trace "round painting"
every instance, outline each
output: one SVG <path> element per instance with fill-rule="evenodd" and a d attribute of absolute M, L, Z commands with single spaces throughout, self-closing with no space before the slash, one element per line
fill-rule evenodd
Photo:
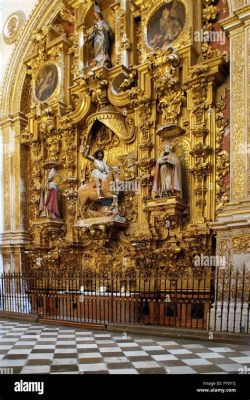
<path fill-rule="evenodd" d="M 166 49 L 179 35 L 182 31 L 185 24 L 185 9 L 184 5 L 179 1 L 175 0 L 168 3 L 163 4 L 152 16 L 149 21 L 147 29 L 147 40 L 150 47 L 155 48 Z"/>
<path fill-rule="evenodd" d="M 47 100 L 54 92 L 58 84 L 59 77 L 58 76 L 58 69 L 56 65 L 54 64 L 46 64 L 46 65 L 42 67 L 37 76 L 36 82 L 35 85 L 35 95 L 37 99 L 38 100 L 42 102 Z"/>

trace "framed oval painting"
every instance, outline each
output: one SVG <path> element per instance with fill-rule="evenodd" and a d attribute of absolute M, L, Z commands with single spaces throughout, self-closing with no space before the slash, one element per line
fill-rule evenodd
<path fill-rule="evenodd" d="M 184 4 L 180 1 L 175 0 L 164 4 L 150 17 L 147 28 L 147 42 L 151 48 L 155 48 L 166 49 L 179 36 L 183 29 L 185 24 L 186 13 Z"/>
<path fill-rule="evenodd" d="M 49 97 L 51 97 L 57 87 L 59 79 L 58 69 L 56 65 L 51 63 L 52 64 L 47 64 L 42 67 L 39 71 L 36 79 L 35 86 L 35 95 L 38 101 L 42 102 L 46 101 Z"/>

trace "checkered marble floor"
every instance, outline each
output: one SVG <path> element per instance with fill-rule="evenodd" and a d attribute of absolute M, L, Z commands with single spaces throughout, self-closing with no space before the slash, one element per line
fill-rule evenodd
<path fill-rule="evenodd" d="M 212 374 L 223 374 L 238 373 L 239 368 L 246 367 L 250 368 L 250 352 L 247 345 L 229 345 L 217 344 L 211 341 L 207 342 L 199 342 L 177 339 L 170 340 L 159 337 L 149 337 L 97 331 L 92 331 L 47 325 L 15 322 L 15 321 L 0 320 L 0 374 L 7 370 L 18 374 L 43 373 L 60 374 L 64 373 L 81 374 L 193 374 L 201 373 Z"/>

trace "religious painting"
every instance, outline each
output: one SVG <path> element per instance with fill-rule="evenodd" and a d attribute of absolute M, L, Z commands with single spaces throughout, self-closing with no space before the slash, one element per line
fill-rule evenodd
<path fill-rule="evenodd" d="M 174 0 L 168 3 L 163 4 L 152 16 L 149 20 L 147 28 L 147 41 L 150 47 L 155 48 L 166 49 L 179 36 L 182 31 L 185 24 L 185 8 L 182 2 Z"/>
<path fill-rule="evenodd" d="M 59 79 L 58 69 L 56 65 L 54 64 L 47 64 L 42 67 L 37 76 L 35 84 L 35 95 L 38 101 L 42 102 L 45 101 L 51 97 L 57 87 Z"/>

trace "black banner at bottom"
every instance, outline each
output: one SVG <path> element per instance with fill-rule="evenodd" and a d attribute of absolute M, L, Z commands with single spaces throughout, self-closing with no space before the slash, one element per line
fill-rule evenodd
<path fill-rule="evenodd" d="M 250 394 L 249 375 L 137 375 L 99 375 L 95 374 L 91 375 L 35 375 L 0 375 L 0 400 L 33 399 L 59 399 L 59 397 L 72 399 L 83 398 L 91 395 L 95 398 L 129 398 L 154 396 L 169 398 L 170 394 L 173 396 L 196 399 L 231 399 L 250 400 Z"/>

